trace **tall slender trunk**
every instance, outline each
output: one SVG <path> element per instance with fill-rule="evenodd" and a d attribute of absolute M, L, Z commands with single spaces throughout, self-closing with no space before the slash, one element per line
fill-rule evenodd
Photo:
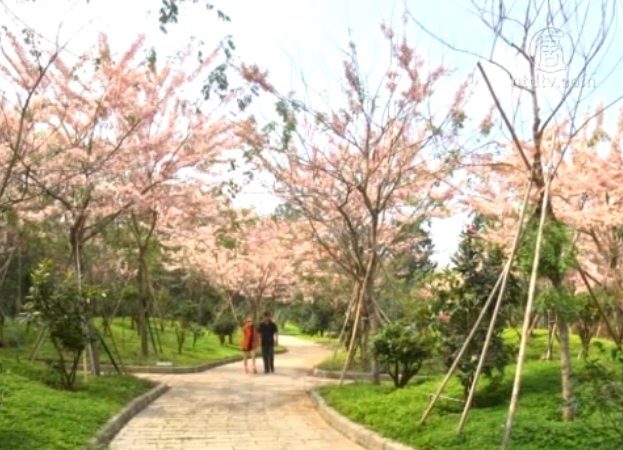
<path fill-rule="evenodd" d="M 260 319 L 259 306 L 260 299 L 258 298 L 251 298 L 250 301 L 251 310 L 251 314 L 253 318 L 254 323 L 259 323 Z"/>
<path fill-rule="evenodd" d="M 149 294 L 147 286 L 147 276 L 146 274 L 147 266 L 144 253 L 145 253 L 144 248 L 139 247 L 137 281 L 139 289 L 138 290 L 138 311 L 137 318 L 138 332 L 140 337 L 141 353 L 142 356 L 147 357 L 149 354 L 148 319 Z"/>
<path fill-rule="evenodd" d="M 137 274 L 138 294 L 138 303 L 137 326 L 141 344 L 141 355 L 145 357 L 149 355 L 149 339 L 151 335 L 154 352 L 158 352 L 149 321 L 150 310 L 154 295 L 149 274 L 149 267 L 147 259 L 147 254 L 156 225 L 157 221 L 157 215 L 155 211 L 151 211 L 149 218 L 149 227 L 146 234 L 143 234 L 140 219 L 134 212 L 131 216 L 130 229 L 134 237 L 137 248 L 137 258 L 138 270 Z"/>
<path fill-rule="evenodd" d="M 356 279 L 355 289 L 356 294 L 353 298 L 354 304 L 354 316 L 352 328 L 348 342 L 348 349 L 347 356 L 341 371 L 340 380 L 340 385 L 343 383 L 344 377 L 347 370 L 349 368 L 352 361 L 355 350 L 356 342 L 361 331 L 360 328 L 360 322 L 362 307 L 362 291 L 363 289 L 360 283 Z"/>
<path fill-rule="evenodd" d="M 235 323 L 239 324 L 237 313 L 235 308 L 234 299 L 234 294 L 232 291 L 228 291 L 227 294 L 228 305 L 232 314 L 232 316 L 234 319 Z"/>
<path fill-rule="evenodd" d="M 370 260 L 366 268 L 362 291 L 365 322 L 362 335 L 362 355 L 370 369 L 372 374 L 372 381 L 376 384 L 380 383 L 380 372 L 378 362 L 370 347 L 370 337 L 375 335 L 378 329 L 378 322 L 377 313 L 374 300 L 374 282 L 377 263 L 375 255 L 372 255 Z"/>
<path fill-rule="evenodd" d="M 4 347 L 5 345 L 4 333 L 5 321 L 5 317 L 2 312 L 1 310 L 0 313 L 0 347 Z"/>
<path fill-rule="evenodd" d="M 563 314 L 559 313 L 557 322 L 559 334 L 560 342 L 561 378 L 562 384 L 562 398 L 563 402 L 562 409 L 562 415 L 563 421 L 569 422 L 574 420 L 573 400 L 574 392 L 571 377 L 571 361 L 569 341 L 569 326 Z"/>
<path fill-rule="evenodd" d="M 367 296 L 368 312 L 368 333 L 365 335 L 368 341 L 377 334 L 379 326 L 378 316 L 374 301 L 373 285 L 373 281 L 368 281 L 366 289 L 367 291 L 366 298 Z M 371 366 L 372 380 L 374 384 L 380 384 L 380 369 L 378 360 L 370 348 L 366 349 L 371 352 Z"/>
<path fill-rule="evenodd" d="M 81 215 L 70 229 L 69 237 L 71 248 L 72 264 L 76 274 L 79 292 L 82 293 L 83 275 L 84 262 L 83 245 L 85 241 L 83 224 L 86 219 Z M 91 309 L 91 305 L 86 305 L 85 312 L 85 316 L 87 336 L 87 346 L 89 351 L 92 374 L 97 376 L 101 374 L 99 344 L 97 338 L 98 334 L 92 318 Z"/>
<path fill-rule="evenodd" d="M 23 280 L 24 282 L 23 273 L 22 249 L 22 245 L 21 232 L 19 238 L 19 242 L 17 250 L 18 277 L 17 288 L 17 295 L 15 301 L 15 312 L 16 314 L 20 312 L 22 307 L 23 295 Z"/>
<path fill-rule="evenodd" d="M 547 340 L 546 354 L 544 356 L 544 360 L 551 361 L 553 358 L 553 346 L 555 334 L 556 315 L 553 310 L 549 309 L 547 312 L 548 339 Z"/>

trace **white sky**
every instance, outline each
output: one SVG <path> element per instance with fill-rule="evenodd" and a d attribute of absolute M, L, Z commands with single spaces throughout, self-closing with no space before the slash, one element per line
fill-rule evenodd
<path fill-rule="evenodd" d="M 68 50 L 78 55 L 96 43 L 98 34 L 106 31 L 113 50 L 123 51 L 139 34 L 146 34 L 148 45 L 153 45 L 161 55 L 173 53 L 183 47 L 191 37 L 204 41 L 209 49 L 225 35 L 232 35 L 237 48 L 235 53 L 243 61 L 260 65 L 269 71 L 271 82 L 283 91 L 302 91 L 302 77 L 313 91 L 328 98 L 339 88 L 343 50 L 350 39 L 357 44 L 362 66 L 371 73 L 378 69 L 386 53 L 385 43 L 380 32 L 381 21 L 391 24 L 399 31 L 403 30 L 402 17 L 405 6 L 427 27 L 451 44 L 475 51 L 483 51 L 491 36 L 468 9 L 470 2 L 459 0 L 404 0 L 212 0 L 215 5 L 231 17 L 230 24 L 218 20 L 214 11 L 204 10 L 205 0 L 190 6 L 191 11 L 182 9 L 181 22 L 169 26 L 167 35 L 160 32 L 157 18 L 161 0 L 20 0 L 0 0 L 0 24 L 9 23 L 31 27 L 50 40 L 70 41 Z M 412 42 L 416 42 L 419 53 L 434 65 L 442 62 L 448 67 L 456 69 L 458 79 L 463 80 L 475 67 L 475 59 L 444 48 L 408 21 L 407 30 Z M 435 257 L 440 264 L 446 264 L 457 243 L 457 236 L 465 221 L 464 215 L 447 219 L 436 219 L 431 227 L 437 253 Z M 261 213 L 270 213 L 277 203 L 259 178 L 246 187 L 236 202 L 238 206 L 253 207 Z M 610 80 L 598 89 L 592 106 L 622 92 L 616 84 L 622 71 L 618 68 Z M 491 101 L 481 86 L 477 86 L 471 108 L 472 113 L 478 115 L 489 109 Z M 491 71 L 495 84 L 508 83 L 502 75 Z M 513 93 L 509 86 L 503 92 L 503 101 L 512 101 Z M 18 23 L 13 15 L 17 15 L 24 23 Z M 441 93 L 451 97 L 454 92 Z"/>

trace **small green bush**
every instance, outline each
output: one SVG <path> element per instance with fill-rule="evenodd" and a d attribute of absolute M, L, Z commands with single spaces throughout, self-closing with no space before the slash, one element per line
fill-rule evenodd
<path fill-rule="evenodd" d="M 413 376 L 417 374 L 425 360 L 431 357 L 434 342 L 430 336 L 419 332 L 415 325 L 405 325 L 401 323 L 391 323 L 383 327 L 373 340 L 373 350 L 380 363 L 386 366 L 389 374 L 397 388 L 403 388 Z"/>
<path fill-rule="evenodd" d="M 62 384 L 65 389 L 73 389 L 80 358 L 88 343 L 87 318 L 87 306 L 86 299 L 96 292 L 95 287 L 86 286 L 80 289 L 76 283 L 74 276 L 70 272 L 61 278 L 53 272 L 54 267 L 51 261 L 45 259 L 31 273 L 32 283 L 26 308 L 30 312 L 32 317 L 41 317 L 49 330 L 49 336 L 59 360 L 50 365 L 60 375 Z"/>
<path fill-rule="evenodd" d="M 615 433 L 618 437 L 618 443 L 623 449 L 623 351 L 619 349 L 607 349 L 600 343 L 596 341 L 595 346 L 599 349 L 600 358 L 586 359 L 586 370 L 580 376 L 580 389 L 578 394 L 581 405 L 590 413 L 597 413 L 600 419 L 597 432 L 609 431 Z"/>
<path fill-rule="evenodd" d="M 229 316 L 221 316 L 212 326 L 212 330 L 219 338 L 221 345 L 225 345 L 225 338 L 227 337 L 230 344 L 232 345 L 233 335 L 237 327 L 235 320 Z"/>

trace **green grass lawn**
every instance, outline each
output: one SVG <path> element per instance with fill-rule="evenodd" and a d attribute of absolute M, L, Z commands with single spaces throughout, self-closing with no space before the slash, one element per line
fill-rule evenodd
<path fill-rule="evenodd" d="M 124 364 L 152 365 L 159 361 L 171 361 L 173 365 L 186 366 L 198 365 L 207 362 L 221 359 L 241 354 L 238 335 L 234 335 L 233 344 L 226 343 L 221 345 L 217 336 L 206 329 L 204 335 L 198 339 L 195 347 L 192 346 L 192 334 L 188 331 L 182 353 L 178 353 L 174 327 L 167 323 L 164 333 L 158 330 L 163 352 L 158 355 L 152 354 L 146 358 L 140 356 L 140 342 L 139 337 L 135 330 L 131 329 L 130 318 L 122 318 L 114 321 L 112 327 L 113 335 Z M 106 337 L 107 344 L 111 342 L 110 338 Z"/>
<path fill-rule="evenodd" d="M 81 449 L 109 419 L 131 400 L 151 388 L 150 382 L 129 376 L 112 376 L 90 377 L 86 383 L 79 372 L 75 391 L 65 391 L 52 387 L 49 381 L 55 377 L 45 363 L 27 361 L 39 333 L 37 328 L 10 322 L 5 329 L 5 335 L 10 345 L 0 349 L 0 450 L 69 449 Z M 192 334 L 188 333 L 182 354 L 178 354 L 174 327 L 168 321 L 165 330 L 159 334 L 164 352 L 158 355 L 152 354 L 145 359 L 139 355 L 139 337 L 131 325 L 129 318 L 118 318 L 112 324 L 112 332 L 124 364 L 142 365 L 154 364 L 158 361 L 169 361 L 176 365 L 196 365 L 241 354 L 238 343 L 238 335 L 234 336 L 233 344 L 221 345 L 217 336 L 207 331 L 192 347 Z M 46 340 L 39 353 L 38 358 L 57 358 L 50 342 Z M 102 363 L 108 362 L 106 355 L 102 352 Z M 97 318 L 94 323 L 101 329 L 101 321 Z M 105 336 L 106 343 L 112 344 L 110 337 Z"/>
<path fill-rule="evenodd" d="M 19 362 L 11 357 L 0 356 L 0 365 L 4 368 L 0 373 L 0 449 L 13 450 L 28 450 L 45 449 L 49 450 L 82 449 L 101 427 L 128 402 L 151 388 L 150 382 L 129 376 L 105 376 L 89 379 L 85 385 L 81 377 L 74 391 L 65 391 L 53 388 L 42 381 L 51 376 L 44 364 Z"/>
<path fill-rule="evenodd" d="M 131 328 L 131 322 L 129 318 L 117 318 L 112 325 L 112 332 L 123 363 L 129 365 L 154 365 L 159 361 L 169 361 L 175 366 L 192 366 L 241 354 L 238 342 L 238 335 L 234 336 L 233 344 L 221 345 L 216 335 L 206 329 L 204 335 L 197 342 L 195 347 L 192 346 L 192 334 L 188 331 L 182 353 L 178 355 L 175 329 L 168 320 L 164 332 L 158 330 L 163 352 L 157 355 L 153 353 L 153 349 L 150 343 L 150 355 L 146 358 L 140 355 L 140 339 L 136 331 Z M 8 338 L 19 347 L 0 349 L 0 355 L 17 354 L 25 359 L 29 355 L 35 342 L 39 330 L 35 328 L 28 329 L 24 324 L 20 324 L 16 327 L 10 322 L 5 332 Z M 37 356 L 41 358 L 57 358 L 54 350 L 47 339 Z M 101 349 L 101 362 L 106 364 L 110 360 Z M 104 336 L 106 342 L 112 351 L 112 339 L 108 336 Z M 101 330 L 101 319 L 95 319 L 96 326 Z"/>
<path fill-rule="evenodd" d="M 377 386 L 362 382 L 338 386 L 328 386 L 321 389 L 322 394 L 330 405 L 353 420 L 368 426 L 383 435 L 423 450 L 483 450 L 500 448 L 513 378 L 515 365 L 507 366 L 505 379 L 497 386 L 491 387 L 484 379 L 477 396 L 477 403 L 471 412 L 463 436 L 459 437 L 454 433 L 463 407 L 461 403 L 444 399 L 437 404 L 426 425 L 418 427 L 417 422 L 428 401 L 430 394 L 436 391 L 441 377 L 417 383 L 412 383 L 403 389 L 395 389 L 388 382 Z M 548 361 L 540 360 L 546 346 L 546 333 L 538 330 L 530 341 L 529 359 L 525 366 L 521 396 L 510 448 L 525 450 L 550 449 L 581 450 L 589 449 L 620 450 L 621 444 L 611 432 L 601 428 L 600 417 L 589 414 L 579 415 L 575 422 L 567 423 L 560 422 L 560 373 L 558 360 Z M 454 379 L 444 395 L 453 398 L 461 398 L 462 386 Z M 505 334 L 507 341 L 512 343 L 517 341 L 517 334 L 509 329 Z M 583 362 L 578 359 L 573 359 L 575 374 L 582 370 Z M 574 352 L 579 351 L 578 339 L 573 336 L 572 347 Z"/>
<path fill-rule="evenodd" d="M 281 326 L 280 333 L 284 335 L 288 335 L 295 336 L 302 339 L 314 342 L 325 345 L 333 345 L 337 343 L 337 338 L 332 336 L 326 335 L 322 336 L 316 335 L 309 335 L 302 332 L 299 326 L 295 324 L 290 322 L 286 322 L 284 326 Z"/>

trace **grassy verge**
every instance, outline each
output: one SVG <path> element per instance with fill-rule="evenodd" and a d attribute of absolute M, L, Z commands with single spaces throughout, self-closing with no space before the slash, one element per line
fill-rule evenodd
<path fill-rule="evenodd" d="M 333 371 L 341 371 L 347 356 L 347 351 L 344 349 L 339 349 L 337 353 L 322 361 L 317 367 L 322 370 Z M 428 376 L 433 374 L 437 374 L 442 368 L 442 362 L 438 359 L 432 359 L 425 362 L 417 375 L 424 375 Z M 355 372 L 362 372 L 369 371 L 362 364 L 360 358 L 355 358 L 351 364 L 349 370 Z"/>
<path fill-rule="evenodd" d="M 14 359 L 0 356 L 0 363 L 3 369 L 0 373 L 0 449 L 21 450 L 50 449 L 60 450 L 71 449 L 82 449 L 101 427 L 128 402 L 151 388 L 150 382 L 129 376 L 104 376 L 90 379 L 85 383 L 81 379 L 74 391 L 65 391 L 56 389 L 43 382 L 51 376 L 44 364 L 19 362 Z"/>
<path fill-rule="evenodd" d="M 391 384 L 386 383 L 376 386 L 363 382 L 340 386 L 327 386 L 320 390 L 329 404 L 348 417 L 388 437 L 423 450 L 443 449 L 454 450 L 484 450 L 500 448 L 515 368 L 513 364 L 507 368 L 505 377 L 500 384 L 493 386 L 483 381 L 463 435 L 458 437 L 455 432 L 462 409 L 462 403 L 444 398 L 437 404 L 426 425 L 420 427 L 417 422 L 431 394 L 437 389 L 441 376 L 423 382 L 413 383 L 402 389 L 394 389 Z M 550 449 L 582 450 L 591 448 L 603 450 L 620 449 L 621 444 L 612 432 L 604 428 L 600 417 L 581 410 L 575 422 L 563 423 L 560 419 L 560 374 L 558 361 L 545 361 L 539 360 L 545 349 L 546 336 L 545 332 L 537 332 L 532 340 L 525 369 L 521 397 L 512 438 L 512 448 L 524 450 Z M 451 383 L 445 395 L 455 399 L 461 399 L 462 387 L 455 378 Z M 574 358 L 574 373 L 582 372 L 583 362 Z M 511 330 L 506 333 L 507 342 L 514 343 L 517 335 Z M 574 338 L 572 342 L 574 352 L 579 351 L 578 340 Z"/>
<path fill-rule="evenodd" d="M 284 335 L 288 335 L 295 336 L 298 338 L 306 340 L 325 345 L 331 345 L 337 343 L 337 338 L 332 336 L 326 335 L 322 336 L 316 335 L 309 335 L 302 332 L 299 326 L 290 322 L 286 322 L 286 324 L 281 327 L 280 333 Z"/>
<path fill-rule="evenodd" d="M 226 343 L 221 345 L 217 336 L 207 330 L 204 335 L 198 339 L 195 346 L 192 345 L 192 334 L 188 331 L 182 353 L 178 353 L 174 327 L 169 324 L 164 331 L 158 330 L 162 347 L 162 353 L 156 355 L 152 353 L 146 358 L 140 355 L 140 339 L 136 331 L 131 328 L 131 322 L 129 318 L 122 318 L 114 321 L 112 325 L 112 332 L 124 364 L 147 365 L 152 365 L 159 361 L 168 361 L 177 366 L 192 366 L 241 354 L 238 342 L 238 336 L 234 336 L 233 344 Z M 106 337 L 107 344 L 111 342 L 110 338 Z"/>
<path fill-rule="evenodd" d="M 345 349 L 341 348 L 331 356 L 320 363 L 317 367 L 318 369 L 330 371 L 341 371 L 347 356 L 347 352 Z M 357 357 L 350 363 L 349 371 L 356 372 L 365 372 L 369 370 L 363 366 L 361 360 Z"/>
<path fill-rule="evenodd" d="M 164 331 L 158 330 L 162 347 L 162 352 L 155 355 L 150 342 L 150 355 L 144 358 L 140 353 L 140 339 L 135 329 L 132 329 L 130 318 L 116 318 L 111 327 L 113 336 L 123 363 L 127 365 L 154 365 L 159 361 L 171 362 L 175 366 L 192 366 L 233 356 L 240 355 L 238 336 L 234 336 L 233 344 L 221 345 L 217 336 L 207 330 L 203 336 L 198 339 L 195 346 L 192 345 L 192 334 L 188 331 L 181 355 L 177 349 L 177 343 L 174 326 L 168 321 Z M 29 355 L 35 343 L 39 330 L 33 327 L 28 328 L 23 324 L 15 325 L 11 323 L 7 325 L 7 335 L 16 346 L 6 349 L 0 348 L 0 355 L 16 355 L 25 358 Z M 37 357 L 55 359 L 56 355 L 49 341 L 46 339 Z M 112 340 L 110 336 L 103 335 L 105 340 L 112 351 Z M 102 363 L 108 363 L 109 359 L 102 349 L 101 357 Z M 100 328 L 100 320 L 96 318 L 95 323 Z"/>

